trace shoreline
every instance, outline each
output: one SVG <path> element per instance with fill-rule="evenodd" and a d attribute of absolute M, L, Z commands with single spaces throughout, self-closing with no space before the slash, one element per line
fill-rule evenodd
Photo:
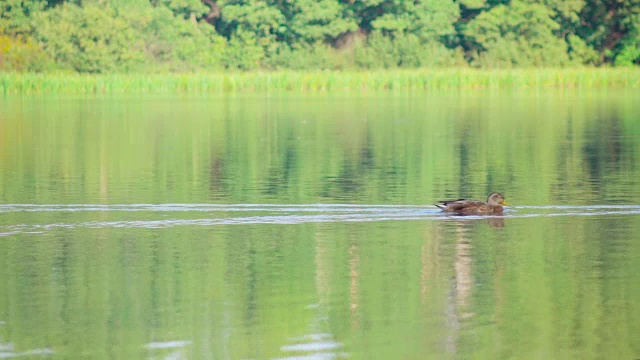
<path fill-rule="evenodd" d="M 428 69 L 365 71 L 271 71 L 198 73 L 138 74 L 124 74 L 0 73 L 0 94 L 8 95 L 53 94 L 114 94 L 118 93 L 201 94 L 290 92 L 316 93 L 335 92 L 357 93 L 371 91 L 393 92 L 400 91 L 458 90 L 572 89 L 640 89 L 640 68 L 580 68 L 576 69 L 520 69 L 498 70 L 454 69 Z"/>

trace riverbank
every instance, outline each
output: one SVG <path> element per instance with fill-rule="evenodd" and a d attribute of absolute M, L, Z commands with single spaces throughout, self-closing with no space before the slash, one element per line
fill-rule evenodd
<path fill-rule="evenodd" d="M 535 69 L 501 70 L 446 69 L 391 70 L 387 71 L 328 71 L 306 72 L 289 71 L 269 72 L 249 72 L 190 74 L 104 74 L 97 75 L 81 74 L 32 74 L 0 73 L 0 94 L 61 94 L 110 93 L 227 93 L 250 92 L 255 93 L 284 91 L 289 92 L 316 92 L 339 91 L 355 92 L 370 91 L 405 91 L 477 89 L 594 88 L 640 88 L 640 68 L 628 68 Z"/>

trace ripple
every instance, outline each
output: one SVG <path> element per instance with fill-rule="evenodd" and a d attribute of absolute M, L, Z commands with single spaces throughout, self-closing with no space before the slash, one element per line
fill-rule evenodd
<path fill-rule="evenodd" d="M 191 344 L 191 341 L 185 340 L 173 340 L 175 341 L 155 342 L 146 343 L 145 348 L 152 350 L 161 349 L 169 349 L 180 348 L 185 347 Z"/>
<path fill-rule="evenodd" d="M 25 224 L 12 224 L 0 226 L 0 237 L 28 233 L 35 234 L 57 229 L 96 228 L 136 228 L 159 229 L 181 226 L 210 226 L 233 225 L 276 224 L 288 225 L 310 223 L 365 222 L 390 221 L 469 220 L 493 218 L 501 219 L 568 216 L 597 216 L 636 215 L 640 214 L 640 205 L 594 205 L 580 206 L 566 205 L 544 206 L 518 206 L 508 207 L 502 216 L 460 216 L 444 213 L 432 206 L 398 205 L 307 204 L 292 205 L 286 204 L 128 204 L 106 205 L 78 204 L 51 204 L 47 205 L 29 204 L 0 204 L 0 213 L 23 213 L 72 212 L 89 214 L 96 212 L 112 213 L 113 220 Z M 123 212 L 141 212 L 146 219 L 131 219 L 132 215 L 121 214 Z M 180 216 L 171 216 L 166 213 L 173 213 Z M 207 217 L 201 217 L 203 213 L 207 213 Z"/>
<path fill-rule="evenodd" d="M 115 211 L 146 212 L 211 212 L 224 211 L 231 212 L 254 211 L 291 212 L 309 211 L 320 212 L 348 212 L 354 209 L 358 209 L 362 211 L 371 211 L 376 212 L 391 209 L 404 209 L 409 206 L 403 205 L 362 205 L 340 204 L 299 204 L 295 205 L 281 204 L 116 204 L 112 205 L 92 204 L 51 204 L 47 205 L 33 204 L 5 204 L 0 206 L 0 213 L 11 212 L 111 212 Z"/>

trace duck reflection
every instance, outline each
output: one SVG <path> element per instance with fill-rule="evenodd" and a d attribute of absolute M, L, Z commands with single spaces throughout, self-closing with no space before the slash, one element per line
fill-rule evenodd
<path fill-rule="evenodd" d="M 474 315 L 470 310 L 470 299 L 472 294 L 473 282 L 472 268 L 473 260 L 471 252 L 473 247 L 467 235 L 467 224 L 463 224 L 457 223 L 455 231 L 456 238 L 455 247 L 454 272 L 455 283 L 453 288 L 454 290 L 453 298 L 458 310 L 458 316 L 462 319 L 470 318 Z"/>
<path fill-rule="evenodd" d="M 505 225 L 504 220 L 504 216 L 500 215 L 495 215 L 491 217 L 485 217 L 481 218 L 477 217 L 470 217 L 463 215 L 449 215 L 446 220 L 458 223 L 463 226 L 470 226 L 473 224 L 484 223 L 488 224 L 492 228 L 504 228 Z"/>
<path fill-rule="evenodd" d="M 486 221 L 490 227 L 495 228 L 503 228 L 504 226 L 504 217 L 500 216 L 496 217 L 495 217 L 487 219 Z"/>
<path fill-rule="evenodd" d="M 446 311 L 449 331 L 444 339 L 444 345 L 448 352 L 455 354 L 457 350 L 462 324 L 473 319 L 476 315 L 473 302 L 475 288 L 474 263 L 474 234 L 480 223 L 486 223 L 492 228 L 504 228 L 504 220 L 503 216 L 493 216 L 485 218 L 453 215 L 442 222 L 444 230 L 438 238 L 448 238 L 452 240 L 454 249 L 453 259 L 453 274 L 450 285 Z"/>

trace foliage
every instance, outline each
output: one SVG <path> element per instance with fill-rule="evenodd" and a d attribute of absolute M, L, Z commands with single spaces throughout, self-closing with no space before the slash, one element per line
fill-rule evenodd
<path fill-rule="evenodd" d="M 456 3 L 451 0 L 427 0 L 418 2 L 411 0 L 395 0 L 391 2 L 378 2 L 384 14 L 376 18 L 371 23 L 372 28 L 393 34 L 404 33 L 414 34 L 422 39 L 431 40 L 436 40 L 441 36 L 452 35 L 455 30 L 453 25 L 459 16 L 459 9 Z"/>
<path fill-rule="evenodd" d="M 595 0 L 382 0 L 356 1 L 328 0 L 40 0 L 4 0 L 0 5 L 0 28 L 4 37 L 3 68 L 16 71 L 44 71 L 48 69 L 67 69 L 79 72 L 93 73 L 209 71 L 222 68 L 233 70 L 278 69 L 312 70 L 333 69 L 373 69 L 454 67 L 561 67 L 581 65 L 606 65 L 634 66 L 640 63 L 640 0 L 599 1 Z M 43 59 L 42 50 L 52 58 L 52 64 Z M 13 44 L 8 52 L 7 43 Z"/>
<path fill-rule="evenodd" d="M 616 58 L 625 48 L 637 46 L 638 42 L 637 36 L 639 27 L 638 17 L 640 16 L 640 0 L 622 0 L 612 1 L 586 0 L 585 5 L 580 15 L 580 21 L 581 25 L 575 33 L 585 40 L 587 44 L 598 50 L 600 54 L 601 62 L 609 62 Z M 627 58 L 629 53 L 622 58 Z"/>
<path fill-rule="evenodd" d="M 464 66 L 465 63 L 462 54 L 458 51 L 446 48 L 443 44 L 436 41 L 423 41 L 416 35 L 411 34 L 403 35 L 397 35 L 393 40 L 379 32 L 374 32 L 367 39 L 366 43 L 361 43 L 357 46 L 355 60 L 357 66 L 368 69 L 389 68 L 452 67 L 450 66 Z"/>
<path fill-rule="evenodd" d="M 290 44 L 294 41 L 312 44 L 318 42 L 326 40 L 336 40 L 343 34 L 356 31 L 358 30 L 358 25 L 353 17 L 346 16 L 347 8 L 345 4 L 335 0 L 303 0 L 301 1 L 291 1 L 287 6 L 282 9 L 284 14 L 288 14 L 285 26 L 285 37 Z"/>
<path fill-rule="evenodd" d="M 32 19 L 44 9 L 46 2 L 42 0 L 3 0 L 0 4 L 0 29 L 2 29 L 5 34 L 12 35 L 30 35 L 33 31 L 34 25 Z"/>
<path fill-rule="evenodd" d="M 81 7 L 71 4 L 66 4 L 44 13 L 37 18 L 39 25 L 36 29 L 36 37 L 47 45 L 46 50 L 56 62 L 66 65 L 79 72 L 93 73 L 126 70 L 134 67 L 142 61 L 143 44 L 125 20 L 117 16 L 114 9 L 95 6 Z"/>
<path fill-rule="evenodd" d="M 598 63 L 599 59 L 598 52 L 587 44 L 584 40 L 575 35 L 571 34 L 568 37 L 569 55 L 570 59 L 575 63 L 590 65 L 594 65 Z"/>
<path fill-rule="evenodd" d="M 201 1 L 197 0 L 161 0 L 156 2 L 157 6 L 158 4 L 160 9 L 165 7 L 169 9 L 176 15 L 184 19 L 196 18 L 200 19 L 208 12 L 208 8 Z"/>
<path fill-rule="evenodd" d="M 46 54 L 33 38 L 21 36 L 14 37 L 4 34 L 0 30 L 0 70 L 11 71 L 22 71 L 39 72 L 45 70 L 50 63 Z"/>
<path fill-rule="evenodd" d="M 515 1 L 510 6 L 500 5 L 480 15 L 469 23 L 463 32 L 470 40 L 474 42 L 477 53 L 474 58 L 481 66 L 498 67 L 525 66 L 541 66 L 545 65 L 556 66 L 566 65 L 569 61 L 566 42 L 554 36 L 553 32 L 559 29 L 559 24 L 552 20 L 553 11 L 541 4 L 531 4 Z"/>
<path fill-rule="evenodd" d="M 225 67 L 232 69 L 247 70 L 252 70 L 258 68 L 263 57 L 263 53 L 253 33 L 251 32 L 240 32 L 235 34 L 229 42 L 227 53 L 225 60 Z"/>
<path fill-rule="evenodd" d="M 210 70 L 222 67 L 227 45 L 226 41 L 222 36 L 218 35 L 212 27 L 205 23 L 188 20 L 181 17 L 175 17 L 169 9 L 162 7 L 149 7 L 125 13 L 126 20 L 129 25 L 144 41 L 144 47 L 145 59 L 151 66 L 166 67 L 170 70 L 181 71 L 204 69 Z"/>
<path fill-rule="evenodd" d="M 631 25 L 633 29 L 628 37 L 625 38 L 621 43 L 621 49 L 615 58 L 615 64 L 625 66 L 640 65 L 640 13 L 631 19 Z"/>
<path fill-rule="evenodd" d="M 321 42 L 311 44 L 300 43 L 292 47 L 286 44 L 280 44 L 278 48 L 265 60 L 264 66 L 273 69 L 289 69 L 294 70 L 317 69 L 323 70 L 328 69 L 343 69 L 345 63 L 350 61 L 348 52 L 337 50 Z"/>

